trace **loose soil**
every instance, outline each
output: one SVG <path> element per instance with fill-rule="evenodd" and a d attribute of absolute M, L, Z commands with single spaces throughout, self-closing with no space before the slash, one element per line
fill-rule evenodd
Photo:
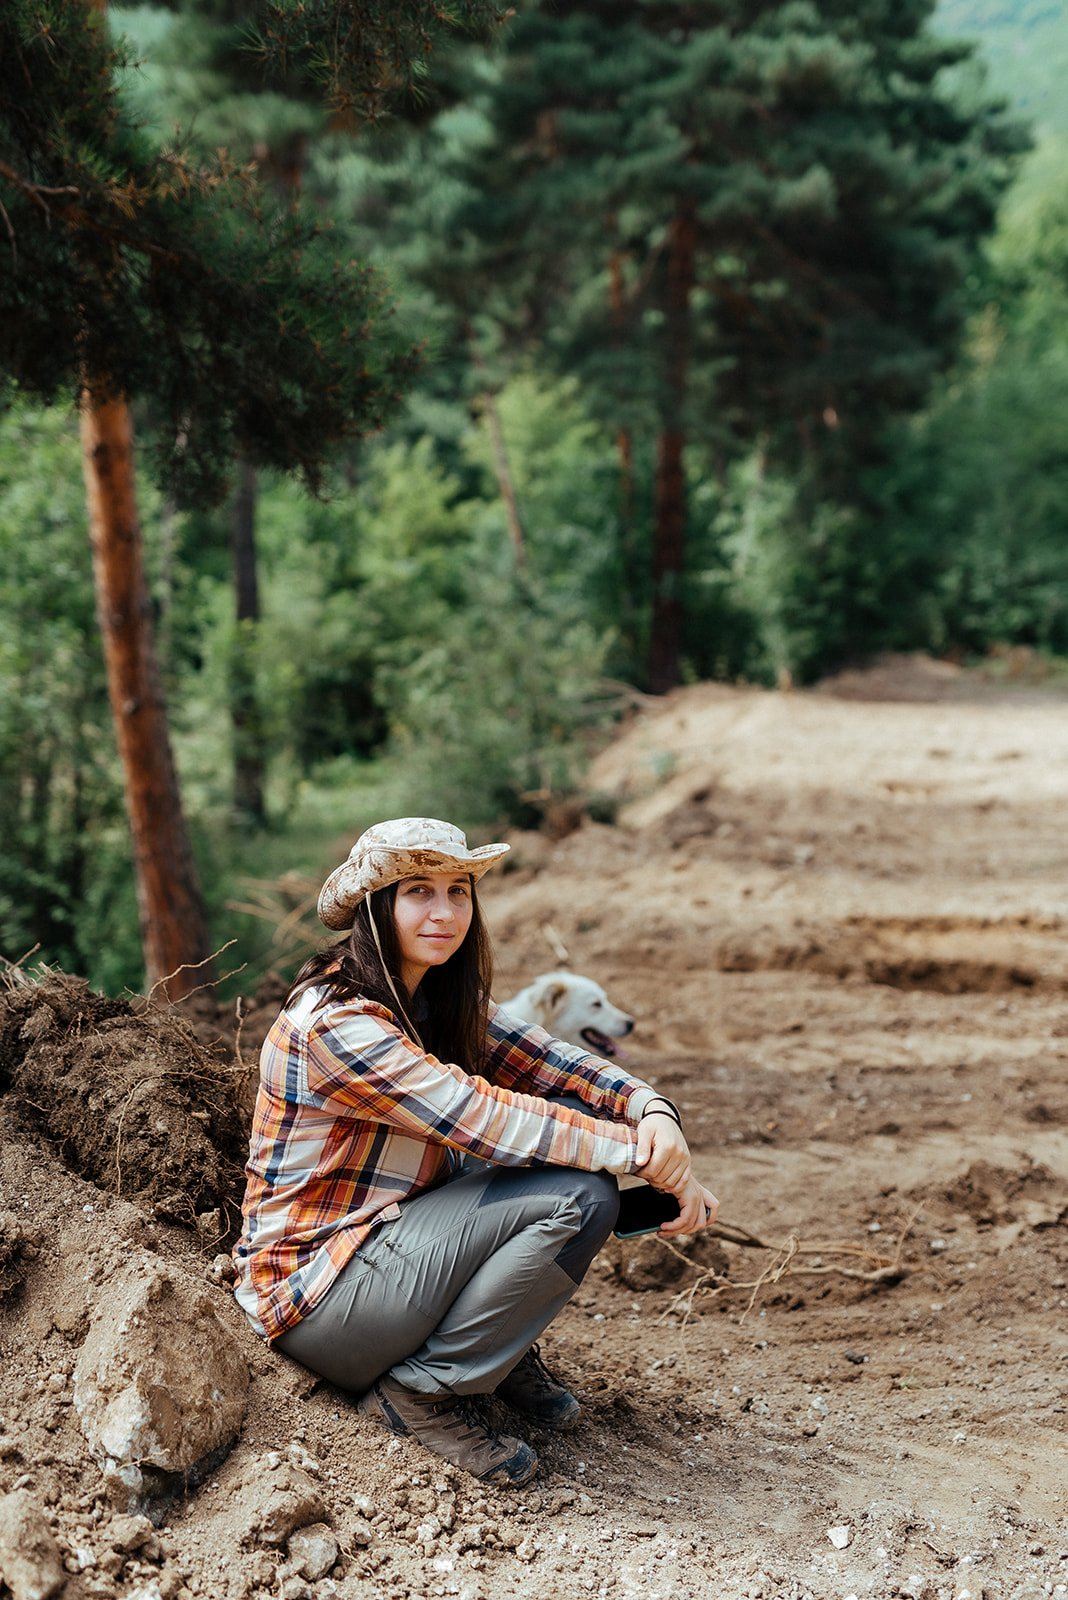
<path fill-rule="evenodd" d="M 97 997 L 58 974 L 0 997 L 0 1492 L 27 1487 L 46 1509 L 67 1564 L 66 1597 L 409 1600 L 452 1594 L 470 1600 L 776 1600 L 980 1600 L 1030 1600 L 1068 1593 L 1068 1086 L 1068 951 L 1065 946 L 1064 808 L 1068 784 L 1068 698 L 1052 688 L 987 682 L 944 665 L 909 658 L 799 694 L 699 686 L 650 705 L 597 761 L 590 787 L 619 804 L 616 826 L 586 825 L 551 847 L 518 838 L 513 871 L 486 879 L 484 899 L 497 944 L 500 996 L 566 959 L 640 1019 L 626 1061 L 681 1104 L 700 1176 L 721 1196 L 725 1236 L 675 1251 L 655 1240 L 606 1250 L 545 1341 L 545 1353 L 585 1403 L 577 1434 L 536 1438 L 542 1472 L 519 1494 L 492 1493 L 362 1421 L 347 1397 L 260 1346 L 242 1322 L 216 1260 L 234 1202 L 234 1108 L 246 1115 L 254 1043 L 271 1006 L 252 1007 L 234 1066 L 231 1024 L 201 1009 L 195 1024 Z M 241 1438 L 211 1477 L 161 1510 L 162 1527 L 139 1543 L 122 1532 L 70 1405 L 70 1378 L 91 1309 L 128 1255 L 147 1246 L 211 1286 L 222 1318 L 242 1337 L 254 1379 Z M 330 1576 L 307 1582 L 256 1534 L 266 1472 L 277 1455 L 313 1478 L 342 1553 Z"/>

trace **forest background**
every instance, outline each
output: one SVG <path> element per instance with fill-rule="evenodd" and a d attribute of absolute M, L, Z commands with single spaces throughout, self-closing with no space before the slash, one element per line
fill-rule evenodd
<path fill-rule="evenodd" d="M 429 812 L 484 830 L 556 824 L 573 800 L 602 817 L 604 801 L 582 790 L 588 753 L 637 695 L 701 678 L 802 683 L 885 648 L 990 658 L 1023 644 L 1055 672 L 1068 652 L 1068 204 L 1067 15 L 1037 0 L 880 4 L 521 6 L 489 42 L 443 37 L 407 82 L 362 84 L 358 105 L 318 91 L 312 67 L 265 78 L 246 29 L 249 7 L 200 1 L 110 10 L 111 36 L 129 41 L 120 94 L 143 139 L 194 166 L 226 159 L 276 241 L 278 282 L 314 233 L 347 279 L 363 389 L 322 470 L 314 441 L 277 440 L 260 374 L 244 397 L 244 431 L 209 427 L 189 402 L 179 426 L 134 392 L 141 512 L 156 649 L 211 938 L 242 989 L 307 945 L 310 892 L 346 840 L 379 815 Z M 144 982 L 137 890 L 98 630 L 74 390 L 13 361 L 0 428 L 0 953 L 17 960 L 30 950 L 112 992 Z M 18 276 L 18 230 L 4 208 L 0 275 Z M 286 362 L 286 329 L 279 319 L 252 330 L 266 353 Z M 305 406 L 304 428 L 334 428 Z"/>

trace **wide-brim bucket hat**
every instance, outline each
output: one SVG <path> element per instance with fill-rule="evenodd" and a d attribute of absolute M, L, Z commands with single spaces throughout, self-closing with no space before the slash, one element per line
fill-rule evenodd
<path fill-rule="evenodd" d="M 318 896 L 318 916 L 328 928 L 339 930 L 351 927 L 358 906 L 367 894 L 406 878 L 439 873 L 467 873 L 476 881 L 511 849 L 507 843 L 494 843 L 469 850 L 465 834 L 455 826 L 433 818 L 411 817 L 388 820 L 369 827 L 355 842 L 346 860 L 328 876 Z"/>

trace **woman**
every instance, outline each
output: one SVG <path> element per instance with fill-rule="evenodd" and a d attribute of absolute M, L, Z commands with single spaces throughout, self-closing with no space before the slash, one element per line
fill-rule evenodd
<path fill-rule="evenodd" d="M 681 1214 L 663 1232 L 693 1232 L 715 1217 L 719 1203 L 695 1178 L 675 1106 L 617 1067 L 509 1017 L 490 1001 L 490 950 L 476 901 L 475 883 L 509 848 L 503 843 L 470 850 L 460 830 L 431 818 L 403 818 L 370 827 L 322 887 L 318 915 L 345 938 L 304 964 L 265 1042 L 247 1173 L 244 1232 L 236 1247 L 237 1297 L 260 1335 L 334 1384 L 361 1393 L 360 1410 L 396 1434 L 407 1434 L 486 1482 L 520 1485 L 532 1477 L 538 1461 L 527 1443 L 494 1434 L 470 1399 L 491 1392 L 541 1426 L 566 1429 L 578 1420 L 578 1402 L 544 1369 L 533 1341 L 570 1298 L 614 1224 L 618 1209 L 616 1175 L 637 1172 L 678 1199 Z"/>

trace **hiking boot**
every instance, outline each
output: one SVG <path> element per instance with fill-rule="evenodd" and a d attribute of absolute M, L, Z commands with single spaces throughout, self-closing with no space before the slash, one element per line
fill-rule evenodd
<path fill-rule="evenodd" d="M 514 1437 L 500 1437 L 491 1431 L 468 1398 L 451 1395 L 421 1395 L 386 1376 L 380 1379 L 358 1402 L 358 1410 L 395 1434 L 409 1436 L 485 1483 L 503 1486 L 519 1486 L 528 1482 L 537 1469 L 537 1457 L 530 1447 Z"/>
<path fill-rule="evenodd" d="M 580 1406 L 575 1397 L 552 1377 L 541 1360 L 539 1346 L 534 1344 L 496 1389 L 496 1396 L 514 1409 L 523 1413 L 542 1426 L 557 1431 L 566 1431 L 576 1427 L 580 1417 Z"/>

